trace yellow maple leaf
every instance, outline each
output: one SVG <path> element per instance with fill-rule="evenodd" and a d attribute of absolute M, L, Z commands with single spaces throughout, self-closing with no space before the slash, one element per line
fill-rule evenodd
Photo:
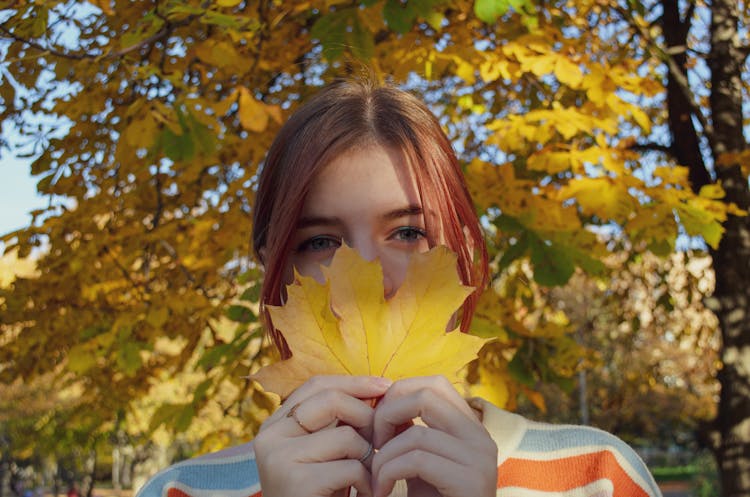
<path fill-rule="evenodd" d="M 267 113 L 265 104 L 256 100 L 247 88 L 240 88 L 239 103 L 239 117 L 241 125 L 246 130 L 259 133 L 263 132 L 267 128 L 269 120 L 269 114 Z"/>
<path fill-rule="evenodd" d="M 473 289 L 460 284 L 456 269 L 456 256 L 444 247 L 437 247 L 425 253 L 417 253 L 411 257 L 405 280 L 394 296 L 388 299 L 384 297 L 382 269 L 378 261 L 366 262 L 354 249 L 342 246 L 336 253 L 330 265 L 322 268 L 325 279 L 324 285 L 309 277 L 295 274 L 295 283 L 287 286 L 287 300 L 284 306 L 268 306 L 274 326 L 283 333 L 292 353 L 292 358 L 264 367 L 251 377 L 262 385 L 264 389 L 285 397 L 312 376 L 334 374 L 383 376 L 395 381 L 407 377 L 443 374 L 453 383 L 460 383 L 459 371 L 469 362 L 475 358 L 486 340 L 454 330 L 445 332 L 456 311 Z"/>

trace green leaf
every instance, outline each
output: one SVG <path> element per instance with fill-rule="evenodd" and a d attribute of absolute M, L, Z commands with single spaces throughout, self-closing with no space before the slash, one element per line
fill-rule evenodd
<path fill-rule="evenodd" d="M 149 426 L 149 432 L 153 433 L 161 425 L 171 426 L 175 432 L 183 432 L 188 429 L 195 415 L 194 407 L 191 403 L 181 404 L 171 404 L 165 404 L 159 407 L 152 416 Z"/>
<path fill-rule="evenodd" d="M 202 357 L 199 360 L 197 364 L 205 370 L 207 371 L 213 368 L 222 362 L 222 359 L 230 352 L 232 347 L 231 344 L 219 344 L 211 347 L 205 350 Z"/>
<path fill-rule="evenodd" d="M 205 399 L 209 389 L 213 384 L 213 379 L 207 379 L 202 382 L 194 389 L 193 394 L 193 403 L 194 405 L 201 402 Z"/>
<path fill-rule="evenodd" d="M 532 371 L 528 367 L 526 363 L 523 359 L 523 355 L 528 352 L 525 345 L 517 351 L 513 358 L 508 364 L 508 372 L 520 383 L 529 387 L 534 388 L 536 382 Z"/>
<path fill-rule="evenodd" d="M 131 377 L 139 370 L 142 365 L 142 361 L 140 353 L 141 349 L 140 345 L 134 342 L 127 342 L 122 344 L 117 351 L 116 360 L 118 366 L 126 376 Z"/>
<path fill-rule="evenodd" d="M 178 135 L 169 128 L 164 128 L 155 142 L 155 146 L 156 150 L 160 150 L 170 159 L 176 162 L 192 160 L 196 155 L 196 153 L 207 154 L 211 153 L 215 148 L 215 143 L 211 131 L 204 125 L 198 121 L 189 113 L 178 109 L 177 115 L 182 132 Z"/>
<path fill-rule="evenodd" d="M 529 239 L 524 232 L 514 244 L 509 246 L 507 250 L 503 254 L 498 264 L 498 270 L 501 271 L 505 269 L 514 261 L 524 256 L 529 248 Z"/>
<path fill-rule="evenodd" d="M 596 276 L 601 276 L 605 274 L 607 268 L 605 264 L 599 259 L 584 251 L 559 245 L 556 245 L 559 250 L 564 250 L 572 260 L 574 264 L 584 270 L 588 274 Z"/>
<path fill-rule="evenodd" d="M 313 39 L 318 39 L 323 47 L 323 55 L 328 61 L 333 61 L 341 57 L 344 51 L 345 46 L 347 25 L 346 11 L 336 11 L 319 17 L 312 27 L 310 34 Z"/>
<path fill-rule="evenodd" d="M 669 240 L 661 239 L 659 240 L 654 240 L 647 245 L 648 250 L 657 256 L 664 257 L 668 255 L 673 252 L 674 248 L 673 243 Z"/>
<path fill-rule="evenodd" d="M 504 327 L 487 319 L 476 316 L 472 320 L 470 330 L 470 334 L 484 338 L 507 338 L 507 333 Z"/>
<path fill-rule="evenodd" d="M 245 301 L 253 302 L 255 303 L 259 302 L 260 298 L 261 285 L 260 282 L 256 282 L 245 289 L 240 297 L 240 300 Z"/>
<path fill-rule="evenodd" d="M 443 0 L 408 0 L 408 3 L 414 4 L 414 8 L 418 16 L 425 19 L 432 14 L 435 7 L 440 4 L 445 2 Z"/>
<path fill-rule="evenodd" d="M 146 317 L 146 322 L 154 328 L 159 329 L 166 323 L 169 317 L 169 309 L 166 307 L 157 307 L 150 309 Z"/>
<path fill-rule="evenodd" d="M 81 374 L 86 373 L 96 365 L 97 356 L 90 348 L 83 345 L 77 345 L 70 349 L 67 356 L 68 368 L 71 372 Z"/>
<path fill-rule="evenodd" d="M 504 214 L 502 214 L 493 220 L 491 224 L 495 225 L 502 233 L 509 234 L 507 233 L 521 232 L 525 230 L 524 226 L 519 220 L 514 217 Z"/>
<path fill-rule="evenodd" d="M 198 152 L 203 155 L 207 155 L 213 152 L 216 147 L 215 140 L 216 134 L 212 132 L 209 128 L 194 117 L 192 113 L 188 112 L 186 118 L 186 125 L 191 139 L 197 146 Z"/>
<path fill-rule="evenodd" d="M 353 54 L 359 59 L 365 61 L 371 58 L 374 52 L 374 38 L 372 32 L 361 22 L 359 18 L 355 18 L 351 34 L 350 32 L 351 47 Z"/>
<path fill-rule="evenodd" d="M 414 3 L 410 1 L 403 5 L 399 0 L 387 0 L 383 10 L 383 14 L 386 22 L 389 28 L 399 34 L 404 34 L 410 31 L 417 16 L 417 12 Z"/>
<path fill-rule="evenodd" d="M 257 322 L 257 317 L 255 313 L 249 308 L 245 306 L 239 305 L 231 305 L 226 312 L 226 316 L 230 319 L 236 322 L 243 323 Z"/>
<path fill-rule="evenodd" d="M 35 17 L 33 23 L 32 32 L 32 36 L 36 38 L 43 36 L 47 30 L 48 20 L 48 16 L 49 12 L 47 8 L 42 7 L 38 9 L 35 13 Z"/>
<path fill-rule="evenodd" d="M 708 245 L 715 249 L 718 248 L 724 229 L 720 223 L 716 221 L 712 214 L 706 210 L 694 207 L 690 205 L 680 205 L 677 209 L 680 221 L 688 234 L 692 236 L 702 236 Z"/>
<path fill-rule="evenodd" d="M 177 417 L 174 421 L 173 425 L 175 432 L 180 433 L 187 431 L 190 426 L 195 415 L 195 410 L 192 404 L 189 404 L 177 413 Z"/>
<path fill-rule="evenodd" d="M 501 16 L 508 12 L 510 8 L 510 4 L 508 0 L 476 0 L 474 6 L 474 11 L 476 16 L 485 23 L 492 24 Z"/>
<path fill-rule="evenodd" d="M 492 24 L 496 22 L 498 18 L 506 14 L 512 9 L 521 16 L 522 21 L 527 28 L 532 29 L 538 27 L 538 22 L 535 5 L 531 0 L 477 0 L 474 5 L 474 11 L 476 16 L 485 23 Z"/>
<path fill-rule="evenodd" d="M 559 286 L 565 284 L 570 278 L 574 272 L 575 268 L 575 264 L 567 251 L 561 250 L 559 245 L 549 244 L 545 241 L 535 236 L 531 241 L 530 245 L 531 251 L 531 259 L 534 269 L 534 280 L 538 283 L 545 286 Z"/>
<path fill-rule="evenodd" d="M 213 25 L 233 29 L 240 29 L 243 23 L 243 19 L 233 15 L 224 14 L 216 11 L 208 10 L 201 18 L 201 22 L 204 24 Z"/>
<path fill-rule="evenodd" d="M 80 341 L 87 341 L 109 330 L 109 327 L 100 325 L 92 325 L 82 330 L 80 334 Z"/>
<path fill-rule="evenodd" d="M 170 17 L 176 14 L 188 16 L 196 15 L 200 15 L 204 13 L 205 9 L 199 6 L 195 6 L 184 3 L 174 3 L 166 9 L 166 13 L 168 17 Z"/>

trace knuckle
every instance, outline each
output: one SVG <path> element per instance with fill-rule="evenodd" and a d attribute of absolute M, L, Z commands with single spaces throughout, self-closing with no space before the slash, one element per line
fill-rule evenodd
<path fill-rule="evenodd" d="M 308 384 L 311 389 L 316 390 L 321 388 L 325 385 L 326 381 L 325 382 L 325 377 L 321 375 L 315 375 L 310 378 L 306 383 Z"/>
<path fill-rule="evenodd" d="M 340 391 L 331 389 L 325 389 L 320 395 L 321 400 L 328 406 L 338 406 L 341 402 L 344 395 Z"/>
<path fill-rule="evenodd" d="M 384 394 L 384 399 L 387 399 L 400 396 L 403 389 L 403 384 L 406 380 L 399 380 L 401 381 L 394 382 Z"/>
<path fill-rule="evenodd" d="M 356 460 L 348 459 L 339 461 L 343 470 L 350 475 L 359 475 L 359 470 L 362 466 L 360 462 Z"/>
<path fill-rule="evenodd" d="M 427 427 L 419 425 L 414 425 L 407 430 L 408 437 L 413 443 L 418 444 L 423 441 L 427 438 L 429 434 L 429 430 Z"/>
<path fill-rule="evenodd" d="M 407 455 L 408 460 L 408 464 L 412 467 L 415 473 L 421 474 L 426 467 L 426 459 L 428 455 L 426 451 L 419 449 L 415 449 Z"/>
<path fill-rule="evenodd" d="M 452 388 L 452 384 L 448 381 L 447 377 L 443 375 L 436 375 L 431 377 L 431 379 L 434 383 L 437 386 L 441 388 Z"/>
<path fill-rule="evenodd" d="M 421 388 L 415 393 L 415 397 L 420 405 L 425 405 L 431 402 L 434 398 L 434 394 L 427 388 Z"/>
<path fill-rule="evenodd" d="M 354 428 L 348 425 L 344 425 L 337 428 L 341 433 L 345 440 L 349 441 L 353 441 L 361 438 Z"/>

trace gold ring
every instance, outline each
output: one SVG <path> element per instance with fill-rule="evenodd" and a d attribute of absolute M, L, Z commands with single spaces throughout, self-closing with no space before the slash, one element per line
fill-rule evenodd
<path fill-rule="evenodd" d="M 373 444 L 369 443 L 367 448 L 365 452 L 358 460 L 362 463 L 363 463 L 372 455 L 373 451 Z"/>
<path fill-rule="evenodd" d="M 297 416 L 296 411 L 300 404 L 301 403 L 296 403 L 290 410 L 286 415 L 287 418 L 292 418 L 307 434 L 313 433 L 313 430 L 308 429 L 299 419 Z"/>

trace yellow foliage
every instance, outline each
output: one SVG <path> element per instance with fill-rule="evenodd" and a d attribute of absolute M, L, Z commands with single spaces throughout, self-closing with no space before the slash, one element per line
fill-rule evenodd
<path fill-rule="evenodd" d="M 239 117 L 243 128 L 249 131 L 260 133 L 266 130 L 269 123 L 269 118 L 281 124 L 282 119 L 281 111 L 278 106 L 268 105 L 255 99 L 247 88 L 240 88 L 239 93 Z"/>
<path fill-rule="evenodd" d="M 618 245 L 664 253 L 673 249 L 680 229 L 718 245 L 728 215 L 743 215 L 741 208 L 724 202 L 719 185 L 709 185 L 697 196 L 688 185 L 687 170 L 666 159 L 646 159 L 636 145 L 654 141 L 651 127 L 665 123 L 663 59 L 647 57 L 638 29 L 650 29 L 637 14 L 633 25 L 622 21 L 622 5 L 590 0 L 559 7 L 542 5 L 537 25 L 524 24 L 524 16 L 514 14 L 491 26 L 476 17 L 472 1 L 407 2 L 390 14 L 384 1 L 355 4 L 341 0 L 242 2 L 236 0 L 141 2 L 91 0 L 92 14 L 85 19 L 54 18 L 61 4 L 54 1 L 13 3 L 3 24 L 19 39 L 8 44 L 3 61 L 9 84 L 0 85 L 2 119 L 24 124 L 21 135 L 39 144 L 33 167 L 41 192 L 55 195 L 65 207 L 35 213 L 36 223 L 5 242 L 17 248 L 22 258 L 0 261 L 4 324 L 14 332 L 1 335 L 0 359 L 5 377 L 35 377 L 60 364 L 90 385 L 91 407 L 107 418 L 174 373 L 188 370 L 193 388 L 207 378 L 240 378 L 268 360 L 268 352 L 247 344 L 255 322 L 215 330 L 226 308 L 236 300 L 236 279 L 255 264 L 247 259 L 257 171 L 282 120 L 325 82 L 368 73 L 374 80 L 406 85 L 429 101 L 461 152 L 469 188 L 486 229 L 493 263 L 516 250 L 514 259 L 495 273 L 487 304 L 479 307 L 475 330 L 496 339 L 497 348 L 482 357 L 473 380 L 492 386 L 487 395 L 513 409 L 518 395 L 525 395 L 541 409 L 545 405 L 531 389 L 551 363 L 562 374 L 579 351 L 565 343 L 567 326 L 543 299 L 544 290 L 534 279 L 536 269 L 549 269 L 546 282 L 562 280 L 573 271 L 595 271 L 608 252 L 599 225 L 618 222 Z M 242 403 L 249 433 L 266 410 L 267 400 L 249 385 L 232 384 L 209 389 L 228 405 Z M 166 411 L 188 421 L 195 415 L 204 436 L 220 410 L 200 420 L 201 400 L 189 401 L 190 391 L 173 386 L 169 401 L 183 406 Z M 738 150 L 714 158 L 718 175 L 733 166 L 750 173 L 750 151 Z M 29 111 L 71 123 L 49 136 L 24 118 Z M 341 32 L 312 39 L 311 26 L 345 17 L 347 23 L 327 22 Z M 528 368 L 509 371 L 510 363 L 525 346 L 535 352 L 522 356 Z M 47 252 L 24 269 L 24 256 L 42 245 Z M 223 433 L 206 439 L 207 449 L 229 442 Z M 215 347 L 204 369 L 194 367 L 207 347 Z M 410 10 L 411 5 L 430 4 L 430 13 Z M 10 282 L 13 273 L 39 277 Z M 74 30 L 79 37 L 69 40 L 64 30 Z M 202 341 L 204 331 L 216 341 Z"/>
<path fill-rule="evenodd" d="M 572 180 L 560 190 L 560 199 L 575 198 L 585 215 L 597 215 L 603 219 L 624 222 L 634 214 L 638 204 L 628 191 L 626 185 L 607 177 L 599 178 L 580 178 Z"/>
<path fill-rule="evenodd" d="M 31 278 L 38 275 L 34 259 L 30 258 L 19 258 L 17 249 L 6 253 L 0 257 L 0 288 L 9 286 L 16 278 Z"/>

